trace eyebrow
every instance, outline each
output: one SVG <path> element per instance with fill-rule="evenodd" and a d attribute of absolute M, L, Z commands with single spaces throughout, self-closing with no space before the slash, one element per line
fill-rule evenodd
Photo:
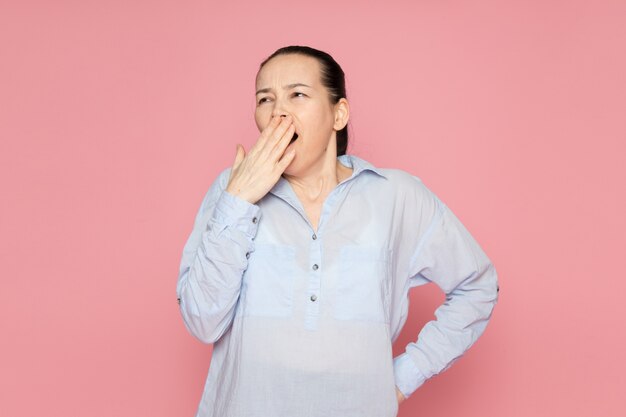
<path fill-rule="evenodd" d="M 283 86 L 283 89 L 288 90 L 286 89 L 291 89 L 297 87 L 302 86 L 310 88 L 313 88 L 303 83 L 292 83 L 294 84 L 289 84 L 285 86 Z M 261 93 L 265 93 L 271 91 L 271 88 L 264 88 L 257 91 L 256 94 L 257 95 Z"/>

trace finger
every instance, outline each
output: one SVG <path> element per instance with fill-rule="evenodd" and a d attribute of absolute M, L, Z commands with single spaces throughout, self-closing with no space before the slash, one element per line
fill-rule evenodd
<path fill-rule="evenodd" d="M 265 140 L 270 138 L 273 133 L 282 120 L 282 118 L 278 116 L 272 116 L 270 122 L 266 127 L 261 133 L 261 138 L 265 139 Z"/>
<path fill-rule="evenodd" d="M 276 161 L 285 150 L 295 131 L 295 127 L 292 122 L 292 118 L 285 118 L 276 128 L 268 140 L 264 142 L 260 148 L 260 150 L 264 157 Z"/>
<path fill-rule="evenodd" d="M 296 154 L 294 149 L 291 149 L 291 150 L 283 155 L 276 166 L 281 175 L 293 160 L 295 158 L 295 154 Z"/>
<path fill-rule="evenodd" d="M 270 141 L 272 135 L 276 128 L 281 122 L 281 118 L 277 116 L 272 116 L 268 125 L 262 130 L 260 135 L 257 140 L 250 149 L 250 154 L 256 154 L 263 149 L 268 141 Z"/>
<path fill-rule="evenodd" d="M 272 155 L 277 156 L 282 155 L 284 151 L 290 143 L 291 140 L 295 132 L 295 127 L 292 123 L 287 129 L 279 140 L 274 146 L 272 153 Z"/>
<path fill-rule="evenodd" d="M 233 165 L 233 169 L 236 169 L 241 163 L 245 157 L 245 150 L 242 145 L 238 144 L 237 143 L 237 147 L 235 160 Z"/>
<path fill-rule="evenodd" d="M 281 118 L 280 124 L 276 127 L 274 131 L 270 136 L 271 139 L 269 141 L 274 147 L 278 141 L 282 138 L 286 131 L 292 124 L 293 120 L 290 116 L 286 116 L 288 117 Z"/>

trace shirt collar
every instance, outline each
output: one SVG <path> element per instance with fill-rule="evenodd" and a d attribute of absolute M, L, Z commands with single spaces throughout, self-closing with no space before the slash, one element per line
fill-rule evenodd
<path fill-rule="evenodd" d="M 339 161 L 344 165 L 354 169 L 351 178 L 355 177 L 362 172 L 367 170 L 373 172 L 382 177 L 386 179 L 387 177 L 380 168 L 376 167 L 369 162 L 361 158 L 354 155 L 345 154 L 338 157 Z"/>
<path fill-rule="evenodd" d="M 383 178 L 387 179 L 387 177 L 380 168 L 374 166 L 374 165 L 367 161 L 354 155 L 345 154 L 337 157 L 338 159 L 343 165 L 353 169 L 352 175 L 347 179 L 344 182 L 355 178 L 362 173 L 366 171 L 370 171 L 378 175 Z M 281 176 L 278 181 L 269 192 L 277 196 L 284 197 L 293 194 L 293 192 L 287 180 Z"/>

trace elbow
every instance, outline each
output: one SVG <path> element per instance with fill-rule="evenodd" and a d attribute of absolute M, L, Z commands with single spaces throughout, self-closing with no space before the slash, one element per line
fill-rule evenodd
<path fill-rule="evenodd" d="M 221 322 L 216 326 L 213 326 L 209 331 L 205 331 L 197 334 L 195 337 L 203 343 L 208 344 L 212 344 L 218 341 L 230 328 L 232 324 L 233 319 L 233 315 L 230 315 Z"/>
<path fill-rule="evenodd" d="M 197 331 L 193 331 L 190 329 L 191 334 L 198 340 L 203 343 L 206 344 L 212 344 L 216 342 L 223 334 L 223 332 L 219 332 L 215 331 L 211 332 Z"/>
<path fill-rule="evenodd" d="M 499 291 L 499 285 L 497 272 L 494 264 L 490 262 L 480 271 L 482 271 L 477 277 L 474 289 L 478 290 L 476 294 L 476 301 L 477 301 L 484 305 L 488 315 L 490 315 L 498 301 Z"/>
<path fill-rule="evenodd" d="M 494 265 L 490 262 L 482 268 L 472 274 L 474 279 L 461 289 L 460 287 L 454 294 L 460 297 L 459 308 L 456 319 L 462 326 L 465 330 L 470 330 L 472 343 L 484 332 L 492 317 L 493 312 L 498 301 L 499 286 L 498 281 L 497 272 Z"/>
<path fill-rule="evenodd" d="M 497 302 L 499 290 L 498 276 L 494 265 L 489 260 L 480 265 L 476 266 L 466 278 L 447 294 L 448 298 L 455 294 L 463 295 L 469 300 L 482 303 L 490 303 L 494 304 Z"/>
<path fill-rule="evenodd" d="M 481 307 L 479 309 L 481 313 L 480 321 L 484 321 L 481 333 L 491 318 L 496 305 L 498 301 L 499 291 L 499 286 L 497 272 L 494 265 L 491 262 L 483 274 L 482 295 L 482 300 L 480 303 Z"/>
<path fill-rule="evenodd" d="M 489 259 L 485 257 L 483 264 L 478 267 L 475 273 L 476 274 L 475 283 L 477 287 L 482 295 L 482 300 L 493 304 L 497 303 L 499 290 L 498 274 L 494 264 Z"/>
<path fill-rule="evenodd" d="M 191 317 L 183 312 L 182 315 L 185 326 L 191 335 L 204 344 L 214 344 L 223 334 L 225 329 L 221 329 L 209 320 L 198 317 Z"/>
<path fill-rule="evenodd" d="M 212 344 L 219 340 L 229 329 L 235 316 L 236 305 L 220 314 L 200 311 L 188 308 L 183 301 L 180 308 L 183 321 L 187 329 L 196 339 L 205 344 Z"/>
<path fill-rule="evenodd" d="M 499 284 L 498 275 L 495 267 L 492 262 L 491 264 L 490 262 L 489 268 L 490 276 L 491 278 L 489 282 L 490 284 L 490 290 L 492 297 L 493 302 L 494 306 L 497 302 L 499 297 Z"/>
<path fill-rule="evenodd" d="M 185 326 L 191 335 L 203 343 L 211 344 L 219 340 L 232 324 L 237 308 L 240 292 L 240 288 L 228 289 L 216 288 L 198 284 L 187 279 L 180 279 L 177 290 L 179 309 Z"/>

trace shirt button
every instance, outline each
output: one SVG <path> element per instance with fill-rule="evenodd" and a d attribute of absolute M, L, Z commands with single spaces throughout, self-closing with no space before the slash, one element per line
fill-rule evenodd
<path fill-rule="evenodd" d="M 316 240 L 317 238 L 316 234 L 313 234 L 312 237 L 313 240 Z"/>
<path fill-rule="evenodd" d="M 310 300 L 314 302 L 315 300 L 316 302 L 317 296 L 315 294 L 313 295 L 311 295 Z"/>
<path fill-rule="evenodd" d="M 245 256 L 246 256 L 247 260 L 248 258 L 249 260 L 250 254 L 248 251 Z"/>
<path fill-rule="evenodd" d="M 180 298 L 177 298 L 177 302 L 180 306 L 181 300 Z"/>
<path fill-rule="evenodd" d="M 316 264 L 314 264 L 312 267 L 313 270 L 316 270 L 320 267 Z"/>
<path fill-rule="evenodd" d="M 256 224 L 258 220 L 257 217 L 253 217 L 252 221 L 255 225 Z"/>

